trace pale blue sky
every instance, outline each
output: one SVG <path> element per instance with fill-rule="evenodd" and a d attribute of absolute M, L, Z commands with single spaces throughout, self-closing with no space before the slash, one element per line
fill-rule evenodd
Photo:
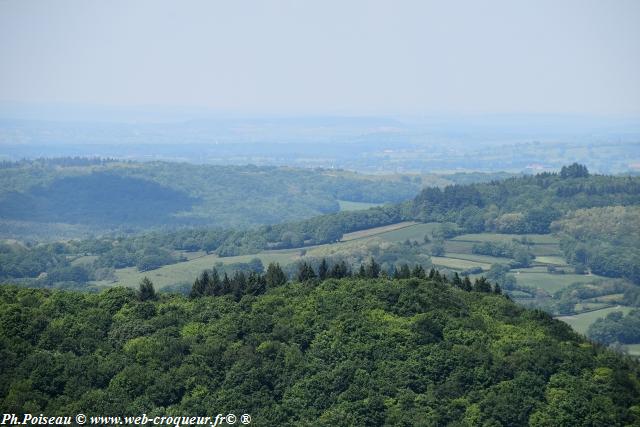
<path fill-rule="evenodd" d="M 640 115 L 640 0 L 437 1 L 273 1 L 55 0 L 0 0 L 0 102 L 85 104 L 115 106 L 202 107 L 228 112 L 304 114 L 557 113 Z"/>

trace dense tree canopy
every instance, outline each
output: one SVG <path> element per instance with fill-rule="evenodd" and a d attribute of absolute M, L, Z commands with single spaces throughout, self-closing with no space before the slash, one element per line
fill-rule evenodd
<path fill-rule="evenodd" d="M 58 414 L 207 414 L 214 408 L 233 413 L 250 413 L 254 425 L 489 425 L 577 426 L 598 425 L 631 425 L 639 422 L 638 364 L 590 344 L 572 332 L 568 326 L 543 313 L 520 308 L 503 296 L 458 289 L 431 271 L 432 279 L 316 279 L 272 287 L 260 295 L 185 297 L 161 294 L 158 300 L 141 300 L 132 289 L 114 288 L 99 294 L 0 287 L 0 404 L 5 412 Z M 458 287 L 466 286 L 458 276 Z"/>
<path fill-rule="evenodd" d="M 554 223 L 552 228 L 562 236 L 561 244 L 567 259 L 576 266 L 584 266 L 597 274 L 613 277 L 624 277 L 640 285 L 640 206 L 611 206 L 601 208 L 581 209 L 570 213 L 564 218 Z"/>

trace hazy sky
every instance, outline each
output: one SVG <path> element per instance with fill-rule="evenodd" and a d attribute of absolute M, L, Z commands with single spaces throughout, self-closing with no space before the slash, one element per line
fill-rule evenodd
<path fill-rule="evenodd" d="M 264 1 L 230 0 L 226 1 L 0 0 L 0 102 L 87 104 L 114 106 L 193 106 L 231 112 L 364 114 L 441 113 L 580 113 L 640 115 L 640 0 L 438 1 Z"/>

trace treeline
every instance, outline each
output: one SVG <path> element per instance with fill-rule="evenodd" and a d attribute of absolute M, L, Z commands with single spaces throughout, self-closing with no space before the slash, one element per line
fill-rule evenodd
<path fill-rule="evenodd" d="M 623 277 L 640 285 L 640 206 L 611 206 L 602 208 L 582 209 L 569 213 L 566 217 L 554 223 L 553 228 L 561 237 L 561 246 L 567 260 L 579 270 L 584 271 L 589 270 L 597 274 L 612 277 Z"/>
<path fill-rule="evenodd" d="M 354 273 L 346 262 L 342 261 L 331 264 L 324 257 L 317 268 L 305 261 L 298 264 L 295 279 L 299 282 L 312 282 L 316 284 L 328 279 L 342 279 L 346 278 L 373 279 L 381 278 L 398 280 L 414 278 L 419 279 L 426 279 L 443 284 L 450 284 L 465 291 L 471 291 L 500 294 L 502 293 L 500 285 L 496 283 L 492 285 L 485 277 L 476 278 L 473 282 L 466 276 L 460 277 L 456 271 L 450 279 L 438 270 L 433 268 L 427 273 L 420 263 L 411 268 L 406 263 L 392 267 L 391 271 L 385 271 L 378 262 L 371 258 L 368 263 L 362 264 Z M 243 271 L 235 271 L 231 277 L 225 272 L 221 275 L 216 267 L 211 270 L 204 270 L 194 283 L 189 294 L 191 298 L 230 295 L 238 302 L 245 295 L 257 296 L 265 293 L 270 289 L 285 285 L 289 280 L 288 276 L 278 263 L 270 263 L 264 274 L 259 271 L 252 271 L 247 274 Z"/>
<path fill-rule="evenodd" d="M 410 200 L 421 188 L 422 177 L 364 175 L 338 170 L 314 170 L 277 167 L 200 165 L 162 162 L 137 163 L 111 162 L 106 160 L 77 158 L 46 160 L 6 165 L 0 172 L 0 218 L 45 223 L 81 224 L 100 234 L 113 231 L 130 234 L 159 227 L 177 229 L 181 227 L 212 226 L 241 229 L 261 225 L 295 221 L 340 210 L 339 200 L 359 202 L 394 203 Z"/>
<path fill-rule="evenodd" d="M 10 281 L 17 278 L 24 279 L 34 279 L 33 284 L 37 286 L 50 286 L 55 284 L 69 286 L 74 283 L 80 285 L 92 280 L 103 280 L 112 278 L 114 269 L 135 266 L 140 271 L 148 271 L 167 264 L 172 264 L 185 259 L 174 256 L 169 250 L 151 245 L 137 246 L 133 241 L 102 240 L 100 241 L 56 243 L 28 246 L 17 243 L 0 243 L 0 281 Z M 90 258 L 84 262 L 82 258 Z"/>
<path fill-rule="evenodd" d="M 626 177 L 591 176 L 579 165 L 572 165 L 559 174 L 547 173 L 479 184 L 449 186 L 443 189 L 428 188 L 418 195 L 413 202 L 383 206 L 362 211 L 342 212 L 314 217 L 310 219 L 238 230 L 205 227 L 153 232 L 129 236 L 94 238 L 65 244 L 59 253 L 69 258 L 86 255 L 99 257 L 94 263 L 83 267 L 93 269 L 117 268 L 137 266 L 141 271 L 180 261 L 174 251 L 201 251 L 226 256 L 253 254 L 270 249 L 302 248 L 306 246 L 337 242 L 346 233 L 411 220 L 444 222 L 431 248 L 431 255 L 440 256 L 444 252 L 443 239 L 459 234 L 492 231 L 507 233 L 549 233 L 552 221 L 558 221 L 554 231 L 560 230 L 564 234 L 563 247 L 569 260 L 580 270 L 581 266 L 603 276 L 626 277 L 637 282 L 639 275 L 638 232 L 616 234 L 624 242 L 613 241 L 608 233 L 600 233 L 585 237 L 572 237 L 571 231 L 564 232 L 560 229 L 571 219 L 559 221 L 562 216 L 579 208 L 615 204 L 625 205 L 640 204 L 640 178 Z M 474 246 L 475 253 L 513 257 L 520 266 L 528 266 L 532 259 L 527 242 L 514 242 L 510 247 L 491 244 Z M 30 249 L 20 253 L 29 260 L 44 256 L 32 263 L 34 268 L 7 268 L 0 278 L 33 277 L 16 275 L 20 272 L 36 275 L 50 271 L 36 266 L 57 264 L 59 260 L 49 254 L 48 250 L 34 252 Z M 569 197 L 558 195 L 569 187 L 581 188 L 580 193 Z M 599 228 L 595 215 L 572 221 L 595 221 L 594 230 Z M 638 219 L 634 216 L 622 223 L 638 224 Z M 251 209 L 260 210 L 256 205 Z"/>
<path fill-rule="evenodd" d="M 160 224 L 174 225 L 181 222 L 175 215 L 180 211 L 189 210 L 197 200 L 185 193 L 149 180 L 124 176 L 111 172 L 95 172 L 87 175 L 65 177 L 44 185 L 31 187 L 27 192 L 9 192 L 0 196 L 0 218 L 23 221 L 62 223 L 88 225 L 101 229 L 127 227 L 133 230 Z"/>
<path fill-rule="evenodd" d="M 421 221 L 454 222 L 467 232 L 472 233 L 487 231 L 515 234 L 540 233 L 549 233 L 551 223 L 570 211 L 583 208 L 618 205 L 640 205 L 640 179 L 634 177 L 591 176 L 583 165 L 574 164 L 563 168 L 560 174 L 546 173 L 478 184 L 449 186 L 443 189 L 437 188 L 426 188 L 414 200 L 411 211 L 413 218 Z"/>
<path fill-rule="evenodd" d="M 564 316 L 576 314 L 584 310 L 584 303 L 597 303 L 609 305 L 614 304 L 640 308 L 640 287 L 623 280 L 617 279 L 601 279 L 590 283 L 575 283 L 559 290 L 554 293 L 553 298 L 546 298 L 538 306 L 550 314 Z M 613 302 L 610 298 L 612 294 L 617 294 L 617 298 Z M 487 277 L 491 279 L 491 275 L 487 273 Z"/>
<path fill-rule="evenodd" d="M 636 344 L 640 342 L 640 310 L 631 310 L 626 316 L 621 312 L 613 312 L 608 314 L 605 318 L 597 319 L 594 323 L 590 325 L 586 335 L 590 338 L 606 345 L 627 344 Z"/>
<path fill-rule="evenodd" d="M 485 255 L 496 257 L 512 258 L 514 259 L 511 265 L 514 268 L 525 268 L 530 266 L 534 258 L 535 258 L 529 246 L 522 244 L 519 241 L 515 240 L 509 243 L 491 242 L 476 243 L 472 247 L 472 253 L 476 254 Z"/>
<path fill-rule="evenodd" d="M 43 413 L 48 415 L 89 414 L 169 414 L 210 415 L 212 408 L 224 408 L 225 413 L 250 414 L 255 425 L 415 425 L 418 421 L 434 425 L 568 425 L 637 425 L 640 421 L 639 364 L 586 341 L 561 322 L 540 311 L 523 309 L 499 294 L 464 291 L 434 279 L 363 279 L 353 277 L 321 281 L 289 282 L 258 295 L 244 294 L 238 301 L 231 295 L 194 297 L 157 293 L 145 282 L 138 293 L 126 288 L 114 288 L 95 294 L 0 287 L 0 405 L 6 413 Z"/>

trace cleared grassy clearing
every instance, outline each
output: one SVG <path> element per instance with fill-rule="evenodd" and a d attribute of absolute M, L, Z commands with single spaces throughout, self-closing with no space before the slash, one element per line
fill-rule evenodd
<path fill-rule="evenodd" d="M 377 236 L 389 242 L 399 242 L 407 240 L 416 240 L 420 242 L 424 242 L 424 236 L 428 234 L 431 239 L 431 235 L 440 225 L 437 223 L 417 223 L 414 225 L 381 234 Z"/>
<path fill-rule="evenodd" d="M 98 256 L 92 255 L 85 255 L 87 256 L 82 256 L 77 258 L 72 261 L 71 260 L 71 265 L 76 266 L 84 265 L 85 264 L 89 264 L 93 263 L 97 258 L 98 260 Z"/>
<path fill-rule="evenodd" d="M 558 245 L 558 240 L 554 235 L 540 234 L 525 234 L 521 235 L 511 234 L 487 233 L 478 233 L 476 234 L 465 234 L 454 237 L 452 240 L 457 241 L 465 241 L 479 243 L 483 242 L 504 243 L 510 243 L 514 239 L 520 239 L 525 237 L 536 245 Z"/>
<path fill-rule="evenodd" d="M 555 236 L 535 234 L 529 235 L 520 235 L 489 233 L 480 233 L 476 234 L 466 234 L 455 237 L 444 244 L 448 251 L 459 253 L 472 253 L 472 249 L 474 244 L 486 242 L 499 243 L 510 243 L 515 239 L 526 237 L 534 243 L 528 249 L 537 257 L 558 257 L 561 259 L 563 254 L 559 247 L 558 240 Z"/>
<path fill-rule="evenodd" d="M 422 225 L 415 222 L 407 221 L 408 222 L 403 222 L 389 225 L 385 226 L 377 227 L 344 234 L 341 241 L 347 241 L 365 238 L 368 237 L 376 236 L 381 234 L 399 230 L 399 229 L 408 228 L 417 225 Z"/>
<path fill-rule="evenodd" d="M 171 285 L 181 283 L 191 283 L 203 270 L 212 268 L 216 262 L 221 262 L 226 265 L 236 263 L 244 263 L 249 261 L 254 258 L 259 258 L 266 265 L 271 262 L 278 262 L 283 265 L 293 262 L 299 257 L 299 250 L 289 250 L 287 251 L 269 251 L 253 255 L 246 255 L 231 257 L 225 257 L 221 258 L 213 254 L 199 257 L 180 263 L 164 266 L 154 270 L 144 272 L 140 272 L 134 267 L 125 268 L 116 270 L 115 274 L 118 279 L 114 282 L 110 282 L 102 281 L 93 283 L 97 285 L 121 285 L 131 287 L 137 287 L 140 280 L 145 276 L 149 278 L 158 289 Z"/>
<path fill-rule="evenodd" d="M 568 266 L 565 259 L 563 257 L 557 256 L 536 256 L 535 260 L 534 261 L 538 263 L 555 265 L 558 266 Z"/>
<path fill-rule="evenodd" d="M 446 240 L 445 243 L 445 251 L 448 252 L 457 253 L 472 254 L 472 250 L 474 243 L 472 242 L 464 242 L 452 240 Z"/>
<path fill-rule="evenodd" d="M 612 304 L 601 303 L 587 302 L 583 302 L 575 305 L 574 309 L 578 312 L 596 310 L 604 308 L 612 306 L 610 305 Z"/>
<path fill-rule="evenodd" d="M 534 267 L 512 269 L 511 271 L 512 273 L 516 273 L 521 272 L 519 273 L 540 274 L 549 274 L 548 270 L 546 266 L 532 266 Z"/>
<path fill-rule="evenodd" d="M 446 252 L 445 257 L 449 258 L 465 260 L 489 264 L 508 264 L 513 259 L 507 258 L 497 257 L 482 255 L 472 254 L 466 253 Z"/>
<path fill-rule="evenodd" d="M 633 308 L 624 306 L 617 306 L 615 307 L 611 307 L 589 312 L 571 316 L 562 316 L 557 318 L 567 323 L 573 328 L 573 329 L 582 334 L 586 334 L 587 331 L 590 325 L 600 318 L 603 318 L 610 313 L 615 312 L 621 312 L 626 315 Z"/>
<path fill-rule="evenodd" d="M 561 274 L 555 274 L 536 272 L 528 273 L 524 268 L 514 274 L 518 284 L 530 287 L 539 288 L 551 293 L 553 293 L 574 283 L 592 283 L 597 280 L 602 278 L 601 276 L 591 275 Z"/>
<path fill-rule="evenodd" d="M 619 293 L 615 294 L 611 294 L 584 300 L 584 301 L 591 302 L 595 302 L 616 303 L 621 302 L 624 298 L 624 293 Z"/>
<path fill-rule="evenodd" d="M 542 244 L 538 245 L 531 245 L 530 250 L 535 256 L 539 256 L 562 257 L 563 254 L 559 246 L 560 245 L 546 244 Z"/>
<path fill-rule="evenodd" d="M 220 258 L 216 255 L 203 252 L 188 252 L 178 251 L 174 255 L 186 257 L 187 261 L 162 267 L 153 271 L 139 272 L 135 267 L 116 270 L 117 283 L 122 285 L 136 287 L 141 279 L 147 275 L 159 288 L 180 283 L 191 283 L 202 270 L 213 267 L 216 262 L 227 264 L 246 262 L 258 257 L 266 266 L 269 262 L 278 262 L 282 265 L 287 265 L 300 259 L 300 253 L 303 249 L 308 256 L 319 257 L 328 256 L 348 250 L 367 251 L 366 247 L 409 240 L 423 241 L 425 235 L 429 235 L 441 225 L 434 223 L 403 222 L 346 234 L 341 242 L 320 245 L 303 248 L 265 251 L 259 254 Z M 474 243 L 490 240 L 510 242 L 514 235 L 503 235 L 492 233 L 484 233 L 460 236 L 445 242 L 445 257 L 432 257 L 432 261 L 435 266 L 460 271 L 475 267 L 479 267 L 486 271 L 494 264 L 507 264 L 511 259 L 470 253 Z M 527 269 L 514 270 L 518 284 L 535 288 L 540 288 L 552 293 L 573 283 L 591 283 L 600 277 L 569 274 L 549 274 L 545 266 L 535 266 Z M 531 235 L 532 240 L 544 241 L 544 245 L 533 245 L 532 248 L 550 248 L 548 236 Z M 563 260 L 557 257 L 544 256 L 537 259 L 557 265 Z M 94 283 L 100 285 L 112 285 L 113 283 L 103 281 Z M 457 240 L 465 236 L 465 241 Z"/>
<path fill-rule="evenodd" d="M 474 267 L 479 267 L 487 271 L 490 267 L 490 263 L 484 263 L 446 257 L 433 257 L 432 255 L 431 259 L 433 264 L 437 266 L 444 267 L 460 271 L 468 269 Z"/>
<path fill-rule="evenodd" d="M 374 207 L 381 206 L 384 204 L 378 203 L 354 202 L 350 201 L 338 200 L 340 211 L 350 211 L 363 210 L 368 209 Z"/>

